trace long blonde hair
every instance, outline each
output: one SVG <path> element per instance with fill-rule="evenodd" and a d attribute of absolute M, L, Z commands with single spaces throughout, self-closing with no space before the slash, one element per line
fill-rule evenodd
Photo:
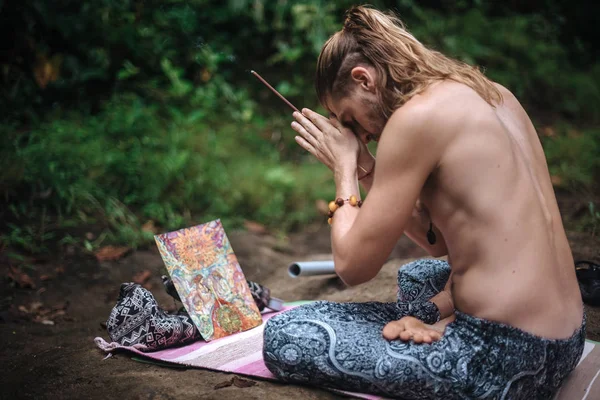
<path fill-rule="evenodd" d="M 388 14 L 365 6 L 356 6 L 346 12 L 343 29 L 332 36 L 324 45 L 318 59 L 315 84 L 319 101 L 325 106 L 328 96 L 347 95 L 350 89 L 350 72 L 355 66 L 363 64 L 374 67 L 377 72 L 377 83 L 380 105 L 385 116 L 389 117 L 395 110 L 436 81 L 451 80 L 465 84 L 474 90 L 491 106 L 501 103 L 502 97 L 500 92 L 493 84 L 478 68 L 445 56 L 439 52 L 429 49 L 408 32 L 399 18 L 392 13 Z"/>

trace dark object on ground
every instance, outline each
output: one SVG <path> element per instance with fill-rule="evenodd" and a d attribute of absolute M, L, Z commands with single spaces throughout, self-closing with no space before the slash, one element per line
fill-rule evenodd
<path fill-rule="evenodd" d="M 172 280 L 171 280 L 169 276 L 165 275 L 162 275 L 161 278 L 164 286 L 167 293 L 176 300 L 180 302 L 181 302 L 181 300 Z"/>
<path fill-rule="evenodd" d="M 127 346 L 138 345 L 142 351 L 152 351 L 175 346 L 184 345 L 202 339 L 193 322 L 188 315 L 181 314 L 169 315 L 159 307 L 153 295 L 139 284 L 133 283 L 123 283 L 120 289 L 119 298 L 106 323 L 108 333 L 112 341 Z"/>
<path fill-rule="evenodd" d="M 583 300 L 587 304 L 595 306 L 600 306 L 600 265 L 590 261 L 581 260 L 575 263 L 577 277 Z"/>
<path fill-rule="evenodd" d="M 144 351 L 153 351 L 187 344 L 202 339 L 196 326 L 183 307 L 175 314 L 169 314 L 160 308 L 151 292 L 136 283 L 123 283 L 120 289 L 119 298 L 106 323 L 106 328 L 112 341 L 125 346 L 136 346 Z M 269 289 L 255 282 L 247 281 L 254 299 L 259 309 L 270 308 L 274 309 L 278 299 L 271 298 Z M 163 275 L 162 279 L 166 292 L 176 300 L 181 301 L 172 281 L 169 277 Z"/>

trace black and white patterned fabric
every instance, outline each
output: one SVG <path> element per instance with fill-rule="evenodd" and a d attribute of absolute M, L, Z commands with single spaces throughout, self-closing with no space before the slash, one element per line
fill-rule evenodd
<path fill-rule="evenodd" d="M 442 291 L 450 276 L 451 270 L 449 264 L 445 261 L 433 259 L 422 259 L 407 264 L 401 267 L 398 272 L 398 288 L 397 303 L 399 313 L 403 316 L 413 316 L 428 324 L 432 324 L 439 321 L 440 316 L 439 310 L 435 304 L 429 300 L 441 291 Z"/>
<path fill-rule="evenodd" d="M 134 346 L 144 351 L 153 351 L 170 347 L 183 345 L 202 339 L 193 322 L 187 314 L 177 314 L 171 315 L 160 309 L 153 295 L 139 284 L 131 283 L 125 283 L 121 285 L 119 298 L 107 321 L 107 331 L 112 341 L 125 346 Z"/>
<path fill-rule="evenodd" d="M 397 340 L 389 341 L 382 337 L 382 330 L 385 325 L 406 315 L 407 310 L 397 303 L 339 303 L 320 301 L 295 308 L 271 318 L 265 326 L 263 354 L 265 363 L 270 371 L 281 380 L 407 399 L 551 399 L 566 377 L 575 367 L 582 354 L 585 340 L 585 317 L 581 327 L 568 340 L 550 340 L 538 337 L 512 327 L 456 312 L 456 320 L 448 325 L 441 340 L 432 344 L 418 344 Z M 432 276 L 426 282 L 434 282 L 433 288 L 443 288 L 442 279 Z M 413 288 L 415 294 L 424 293 L 423 288 Z M 423 271 L 417 263 L 410 267 Z M 423 296 L 417 296 L 411 298 L 423 300 Z M 431 268 L 432 274 L 438 268 Z"/>
<path fill-rule="evenodd" d="M 254 301 L 261 312 L 268 307 L 271 298 L 269 289 L 253 281 L 247 280 L 248 285 Z"/>
<path fill-rule="evenodd" d="M 160 309 L 152 293 L 138 284 L 132 283 L 125 283 L 121 285 L 118 301 L 107 320 L 107 331 L 112 341 L 125 346 L 134 346 L 145 351 L 154 351 L 176 346 L 182 346 L 203 339 L 183 306 L 176 314 L 169 314 Z M 254 300 L 261 312 L 268 305 L 271 298 L 269 289 L 255 282 L 247 281 Z M 163 284 L 167 293 L 176 300 L 181 301 L 172 281 L 168 276 L 162 276 Z"/>

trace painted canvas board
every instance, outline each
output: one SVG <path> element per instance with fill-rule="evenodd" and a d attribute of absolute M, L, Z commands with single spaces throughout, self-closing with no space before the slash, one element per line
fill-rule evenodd
<path fill-rule="evenodd" d="M 203 338 L 208 341 L 226 336 L 258 326 L 262 323 L 261 315 L 253 299 L 244 275 L 219 219 L 196 226 L 154 236 L 163 260 L 185 308 L 194 322 Z"/>

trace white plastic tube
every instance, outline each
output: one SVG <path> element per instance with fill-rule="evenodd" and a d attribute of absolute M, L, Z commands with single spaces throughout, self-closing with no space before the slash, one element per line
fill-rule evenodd
<path fill-rule="evenodd" d="M 294 278 L 299 277 L 318 275 L 326 275 L 335 274 L 334 263 L 332 260 L 326 260 L 324 261 L 305 261 L 295 262 L 289 265 L 288 270 L 289 275 Z"/>

